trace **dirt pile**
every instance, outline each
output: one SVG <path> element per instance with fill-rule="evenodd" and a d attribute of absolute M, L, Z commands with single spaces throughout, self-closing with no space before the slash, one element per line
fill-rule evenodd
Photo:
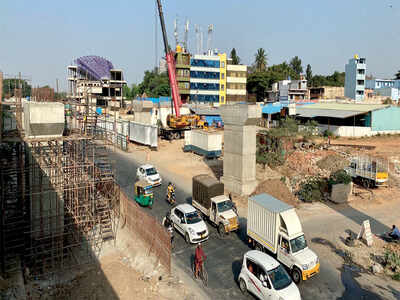
<path fill-rule="evenodd" d="M 334 172 L 338 170 L 342 169 L 348 166 L 349 165 L 349 161 L 337 154 L 333 154 L 322 158 L 316 162 L 317 165 L 320 169 L 325 170 L 330 172 Z"/>
<path fill-rule="evenodd" d="M 267 180 L 260 183 L 252 195 L 260 194 L 262 193 L 266 193 L 271 195 L 277 199 L 282 201 L 288 204 L 295 206 L 299 203 L 298 201 L 290 191 L 284 182 L 278 179 L 273 179 L 275 180 Z"/>

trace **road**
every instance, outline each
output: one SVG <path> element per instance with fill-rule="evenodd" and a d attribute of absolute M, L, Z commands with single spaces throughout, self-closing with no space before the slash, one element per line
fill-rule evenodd
<path fill-rule="evenodd" d="M 206 266 L 209 276 L 209 286 L 205 289 L 211 299 L 255 299 L 251 296 L 242 296 L 237 284 L 237 278 L 241 268 L 242 255 L 250 249 L 246 243 L 245 228 L 247 219 L 241 218 L 241 230 L 237 233 L 223 239 L 219 238 L 216 229 L 209 224 L 210 236 L 209 240 L 204 243 L 204 249 L 207 256 Z M 343 268 L 339 270 L 336 265 L 320 257 L 322 262 L 320 274 L 299 285 L 302 298 L 307 300 L 326 299 L 384 299 L 377 295 L 361 288 L 354 278 L 359 276 L 358 270 Z M 177 186 L 176 194 L 178 203 L 191 203 L 191 196 L 188 192 L 192 188 L 187 186 L 188 182 L 180 181 L 178 177 L 172 180 L 170 174 L 160 171 L 163 181 L 162 186 L 154 188 L 155 202 L 152 209 L 143 208 L 160 221 L 171 207 L 165 200 L 166 191 L 169 179 Z M 133 186 L 136 176 L 136 170 L 139 165 L 133 158 L 132 153 L 123 153 L 118 151 L 112 154 L 112 159 L 115 165 L 117 181 L 128 195 L 133 199 Z M 190 266 L 196 246 L 186 244 L 183 237 L 177 232 L 173 252 L 173 258 L 177 265 L 191 276 Z M 327 224 L 312 224 L 321 227 Z"/>

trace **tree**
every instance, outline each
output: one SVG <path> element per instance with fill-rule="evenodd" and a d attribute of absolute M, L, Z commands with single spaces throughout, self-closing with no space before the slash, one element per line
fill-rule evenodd
<path fill-rule="evenodd" d="M 3 98 L 9 98 L 14 96 L 14 92 L 16 87 L 20 87 L 19 86 L 18 82 L 20 82 L 20 86 L 22 87 L 22 97 L 26 97 L 31 95 L 31 86 L 26 80 L 10 79 L 3 79 Z"/>
<path fill-rule="evenodd" d="M 294 56 L 296 57 L 293 57 L 289 64 L 290 66 L 294 71 L 297 76 L 295 77 L 299 77 L 300 74 L 303 73 L 302 61 L 301 60 L 298 56 Z"/>
<path fill-rule="evenodd" d="M 264 49 L 263 48 L 259 48 L 257 51 L 257 53 L 255 55 L 255 67 L 256 71 L 261 72 L 266 70 L 267 64 L 267 55 Z"/>
<path fill-rule="evenodd" d="M 345 76 L 345 72 L 340 72 L 336 71 L 331 75 L 325 76 L 321 75 L 317 75 L 313 76 L 312 81 L 312 87 L 328 86 L 344 87 Z"/>
<path fill-rule="evenodd" d="M 156 70 L 151 71 L 146 71 L 142 82 L 137 86 L 137 90 L 136 95 L 146 93 L 148 97 L 170 96 L 170 89 L 168 76 L 166 72 L 162 73 L 163 74 L 158 74 Z M 132 95 L 132 90 L 131 93 Z"/>
<path fill-rule="evenodd" d="M 254 72 L 256 73 L 252 73 L 248 76 L 247 83 L 247 91 L 251 94 L 256 94 L 257 100 L 264 100 L 266 92 L 270 85 L 270 81 L 269 74 L 266 72 Z"/>
<path fill-rule="evenodd" d="M 238 65 L 240 63 L 240 59 L 236 52 L 236 50 L 237 49 L 233 48 L 230 54 L 230 58 L 232 59 L 232 64 L 234 65 Z"/>
<path fill-rule="evenodd" d="M 306 68 L 306 79 L 308 83 L 309 87 L 312 83 L 312 69 L 310 64 L 308 64 Z"/>
<path fill-rule="evenodd" d="M 398 80 L 400 80 L 400 69 L 395 75 L 395 79 Z"/>

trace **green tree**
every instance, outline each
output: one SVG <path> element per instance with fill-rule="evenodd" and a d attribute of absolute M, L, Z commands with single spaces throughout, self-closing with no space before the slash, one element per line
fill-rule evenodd
<path fill-rule="evenodd" d="M 142 83 L 138 84 L 137 91 L 141 96 L 145 92 L 147 96 L 152 97 L 166 96 L 170 96 L 169 80 L 166 72 L 162 73 L 163 74 L 158 74 L 156 70 L 151 71 L 146 71 Z"/>
<path fill-rule="evenodd" d="M 400 69 L 395 75 L 395 79 L 398 80 L 400 80 Z"/>
<path fill-rule="evenodd" d="M 132 84 L 131 88 L 130 89 L 130 95 L 132 99 L 133 97 L 133 99 L 137 97 L 139 94 L 139 86 L 136 84 Z"/>
<path fill-rule="evenodd" d="M 130 86 L 124 85 L 123 88 L 123 96 L 124 98 L 130 100 L 128 99 L 132 99 L 131 95 L 131 91 L 129 87 Z"/>
<path fill-rule="evenodd" d="M 22 97 L 26 97 L 31 95 L 31 91 L 32 87 L 31 86 L 26 80 L 22 80 L 18 81 L 18 79 L 3 79 L 3 98 L 9 98 L 14 96 L 14 94 L 15 88 L 21 86 L 22 88 Z"/>
<path fill-rule="evenodd" d="M 266 70 L 267 66 L 267 55 L 264 49 L 263 48 L 259 48 L 257 51 L 257 53 L 255 55 L 255 68 L 257 72 L 261 72 Z"/>
<path fill-rule="evenodd" d="M 265 99 L 267 89 L 270 87 L 270 81 L 269 74 L 266 72 L 257 72 L 249 74 L 247 81 L 247 91 L 251 94 L 255 94 L 257 98 L 257 100 L 261 100 L 261 101 Z"/>
<path fill-rule="evenodd" d="M 238 56 L 235 48 L 233 48 L 230 54 L 230 58 L 232 59 L 232 63 L 233 65 L 237 65 L 240 63 L 240 59 L 239 56 Z"/>
<path fill-rule="evenodd" d="M 311 86 L 312 82 L 312 77 L 313 79 L 312 73 L 312 69 L 310 64 L 308 64 L 306 68 L 306 79 L 308 83 L 309 86 Z"/>
<path fill-rule="evenodd" d="M 325 76 L 321 75 L 317 75 L 313 76 L 312 81 L 312 87 L 328 86 L 344 87 L 345 76 L 345 72 L 340 72 L 336 71 L 331 75 Z"/>
<path fill-rule="evenodd" d="M 294 56 L 296 57 L 293 57 L 289 64 L 290 66 L 294 71 L 297 76 L 295 77 L 299 78 L 299 76 L 302 72 L 303 73 L 302 61 L 301 60 L 298 56 Z"/>

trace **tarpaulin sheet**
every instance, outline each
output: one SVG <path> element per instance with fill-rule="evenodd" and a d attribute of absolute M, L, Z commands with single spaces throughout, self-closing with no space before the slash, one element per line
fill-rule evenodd
<path fill-rule="evenodd" d="M 144 124 L 130 121 L 129 128 L 129 139 L 132 141 L 153 147 L 157 147 L 158 145 L 158 127 L 153 125 Z"/>

